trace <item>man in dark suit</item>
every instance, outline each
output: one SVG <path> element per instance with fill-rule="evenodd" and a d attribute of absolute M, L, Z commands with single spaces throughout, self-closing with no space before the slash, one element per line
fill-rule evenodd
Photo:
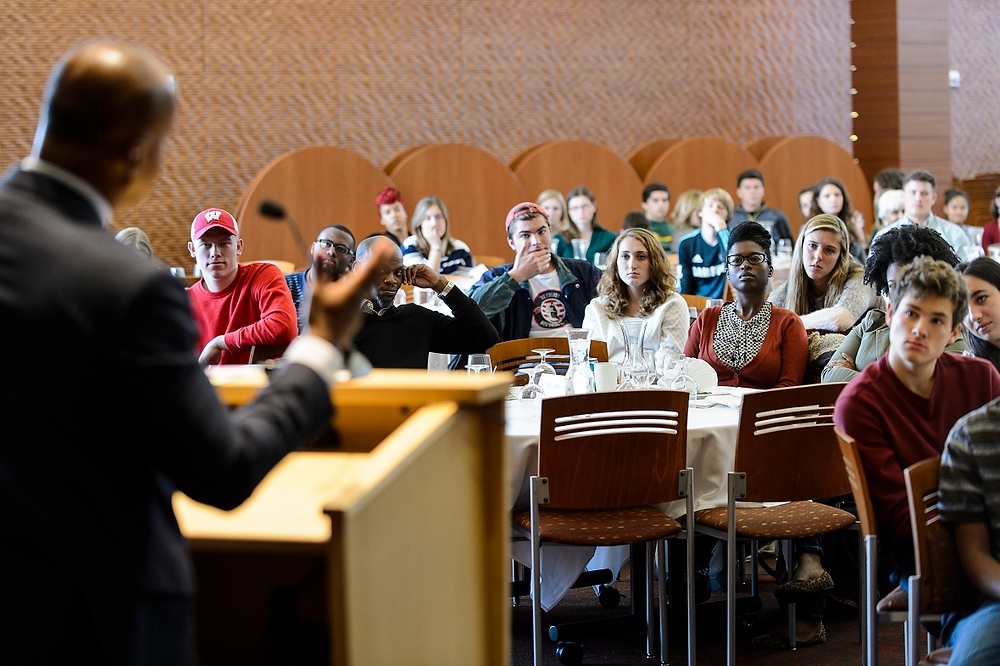
<path fill-rule="evenodd" d="M 144 50 L 120 44 L 92 43 L 71 51 L 56 65 L 47 87 L 31 155 L 0 179 L 0 346 L 7 351 L 0 401 L 0 663 L 180 664 L 193 662 L 192 564 L 172 511 L 171 494 L 177 488 L 197 500 L 227 509 L 239 505 L 278 460 L 326 426 L 331 416 L 330 387 L 359 324 L 360 301 L 372 282 L 365 270 L 317 289 L 310 321 L 312 332 L 288 348 L 289 365 L 256 401 L 232 415 L 220 405 L 192 350 L 197 336 L 184 289 L 170 274 L 117 242 L 106 229 L 114 207 L 138 199 L 154 179 L 175 107 L 174 80 L 163 64 Z"/>

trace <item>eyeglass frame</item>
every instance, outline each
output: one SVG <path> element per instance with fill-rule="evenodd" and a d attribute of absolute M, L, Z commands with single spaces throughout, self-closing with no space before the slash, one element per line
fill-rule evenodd
<path fill-rule="evenodd" d="M 745 263 L 749 263 L 752 267 L 766 263 L 770 264 L 770 260 L 766 253 L 762 252 L 752 252 L 746 255 L 742 255 L 734 254 L 726 256 L 726 262 L 727 266 L 736 268 L 740 267 Z M 754 257 L 760 257 L 760 261 L 754 262 L 753 260 Z M 733 261 L 734 259 L 738 260 L 735 264 Z"/>
<path fill-rule="evenodd" d="M 345 245 L 344 244 L 336 243 L 327 239 L 318 239 L 314 242 L 319 244 L 328 251 L 333 250 L 337 254 L 345 256 L 355 256 L 355 252 Z"/>

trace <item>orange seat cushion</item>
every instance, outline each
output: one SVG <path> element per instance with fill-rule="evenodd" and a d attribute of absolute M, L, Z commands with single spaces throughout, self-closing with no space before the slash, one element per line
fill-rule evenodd
<path fill-rule="evenodd" d="M 741 538 L 786 539 L 820 535 L 847 528 L 855 522 L 855 517 L 849 512 L 819 503 L 806 501 L 788 503 L 773 507 L 761 508 L 736 508 L 736 535 Z M 696 523 L 724 532 L 727 530 L 728 512 L 727 506 L 698 511 L 694 514 Z"/>
<path fill-rule="evenodd" d="M 579 545 L 606 546 L 639 543 L 666 538 L 681 531 L 681 524 L 651 506 L 634 508 L 601 510 L 554 510 L 540 509 L 540 533 L 542 541 Z M 514 513 L 515 524 L 530 532 L 530 510 L 521 510 Z"/>

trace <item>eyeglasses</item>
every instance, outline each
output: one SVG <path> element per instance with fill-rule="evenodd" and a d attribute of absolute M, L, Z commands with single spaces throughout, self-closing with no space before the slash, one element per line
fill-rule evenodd
<path fill-rule="evenodd" d="M 766 260 L 766 256 L 764 253 L 754 252 L 746 255 L 727 255 L 726 260 L 728 265 L 734 267 L 742 266 L 745 261 L 750 263 L 750 265 L 760 265 Z"/>
<path fill-rule="evenodd" d="M 327 250 L 334 250 L 337 254 L 347 256 L 354 256 L 354 252 L 348 247 L 342 244 L 338 244 L 326 239 L 317 239 L 315 242 L 319 244 Z"/>

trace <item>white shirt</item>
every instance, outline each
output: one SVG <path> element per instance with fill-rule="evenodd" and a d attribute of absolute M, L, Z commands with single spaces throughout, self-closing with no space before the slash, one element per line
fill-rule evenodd
<path fill-rule="evenodd" d="M 964 256 L 961 252 L 962 248 L 970 244 L 967 234 L 962 229 L 960 226 L 931 214 L 924 223 L 924 227 L 937 231 L 951 246 L 956 255 L 960 256 Z M 896 222 L 880 230 L 876 234 L 874 238 L 877 238 L 889 229 L 905 225 L 915 224 L 904 216 Z"/>
<path fill-rule="evenodd" d="M 533 314 L 529 333 L 529 337 L 561 337 L 565 335 L 565 329 L 571 327 L 567 314 L 560 282 L 557 271 L 553 268 L 550 272 L 532 277 L 527 281 L 533 304 Z"/>

